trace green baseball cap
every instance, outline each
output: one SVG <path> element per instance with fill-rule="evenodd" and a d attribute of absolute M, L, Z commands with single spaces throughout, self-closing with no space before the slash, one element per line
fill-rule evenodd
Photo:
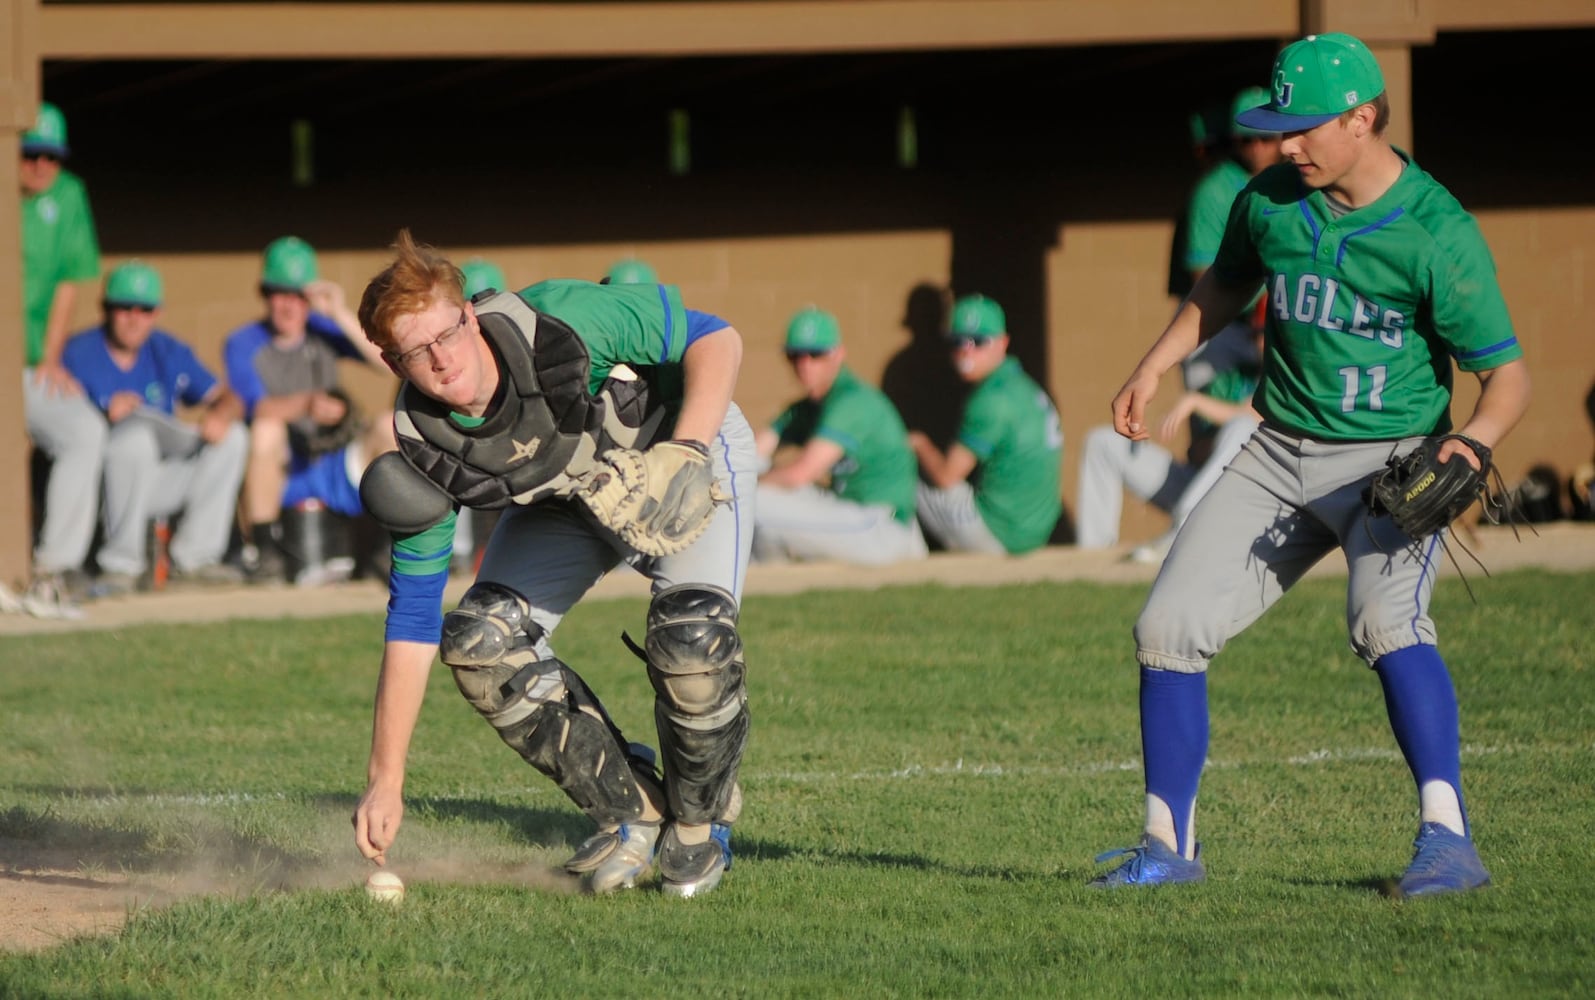
<path fill-rule="evenodd" d="M 1343 113 L 1377 97 L 1385 91 L 1385 81 L 1376 59 L 1360 40 L 1345 33 L 1328 33 L 1308 36 L 1283 49 L 1275 63 L 1270 101 L 1234 116 L 1241 126 L 1265 131 L 1294 132 L 1314 128 L 1338 117 Z"/>
<path fill-rule="evenodd" d="M 947 335 L 949 339 L 970 337 L 978 339 L 988 339 L 1006 334 L 1006 319 L 1004 311 L 998 303 L 982 295 L 974 294 L 957 300 L 952 310 Z"/>
<path fill-rule="evenodd" d="M 302 293 L 306 286 L 318 278 L 317 259 L 314 249 L 306 242 L 298 237 L 288 236 L 273 241 L 264 251 L 260 284 L 264 292 L 283 292 Z"/>
<path fill-rule="evenodd" d="M 479 257 L 473 257 L 463 263 L 460 267 L 464 280 L 463 293 L 468 300 L 484 290 L 491 289 L 501 291 L 506 290 L 507 283 L 503 272 L 496 264 Z"/>
<path fill-rule="evenodd" d="M 1231 103 L 1229 132 L 1232 137 L 1260 136 L 1269 137 L 1276 137 L 1280 134 L 1276 131 L 1250 127 L 1239 121 L 1240 116 L 1254 108 L 1268 104 L 1270 100 L 1269 92 L 1262 87 L 1254 86 L 1243 89 L 1237 94 Z"/>
<path fill-rule="evenodd" d="M 635 258 L 628 258 L 617 262 L 609 269 L 604 283 L 617 285 L 632 284 L 658 284 L 657 275 L 653 268 L 646 263 Z"/>
<path fill-rule="evenodd" d="M 49 155 L 63 160 L 71 153 L 67 141 L 67 128 L 64 115 L 55 105 L 46 102 L 41 104 L 37 119 L 33 128 L 22 134 L 21 141 L 22 156 Z"/>
<path fill-rule="evenodd" d="M 802 310 L 793 316 L 787 330 L 784 349 L 789 352 L 818 352 L 835 350 L 841 343 L 839 325 L 834 315 L 813 306 Z"/>
<path fill-rule="evenodd" d="M 158 272 L 150 265 L 136 259 L 125 262 L 111 271 L 106 282 L 103 301 L 107 307 L 126 306 L 157 308 L 162 304 L 164 292 L 162 280 Z"/>

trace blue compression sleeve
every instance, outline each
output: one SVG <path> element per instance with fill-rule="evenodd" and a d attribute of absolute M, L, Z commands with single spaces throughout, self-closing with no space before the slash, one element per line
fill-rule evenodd
<path fill-rule="evenodd" d="M 1459 711 L 1453 683 L 1446 666 L 1434 645 L 1421 644 L 1404 648 L 1380 657 L 1374 664 L 1383 688 L 1388 716 L 1393 732 L 1421 793 L 1423 786 L 1432 781 L 1448 782 L 1455 791 L 1465 827 L 1467 822 L 1460 777 Z"/>
<path fill-rule="evenodd" d="M 1206 673 L 1183 673 L 1142 667 L 1140 674 L 1140 705 L 1142 744 L 1147 794 L 1159 797 L 1168 805 L 1173 816 L 1179 854 L 1189 857 L 1191 853 L 1187 842 L 1201 773 L 1208 749 L 1209 731 Z"/>

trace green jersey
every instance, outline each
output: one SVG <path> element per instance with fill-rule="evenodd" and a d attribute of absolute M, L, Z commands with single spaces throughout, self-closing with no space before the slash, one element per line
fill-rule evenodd
<path fill-rule="evenodd" d="M 1188 207 L 1186 241 L 1183 257 L 1184 265 L 1191 271 L 1205 270 L 1212 265 L 1218 253 L 1234 201 L 1250 180 L 1250 174 L 1236 161 L 1226 156 L 1203 176 L 1193 191 Z"/>
<path fill-rule="evenodd" d="M 1261 281 L 1268 296 L 1263 377 L 1253 404 L 1269 423 L 1304 437 L 1325 440 L 1383 440 L 1448 431 L 1453 362 L 1464 371 L 1488 371 L 1522 356 L 1496 277 L 1494 263 L 1475 221 L 1440 184 L 1402 154 L 1407 165 L 1394 185 L 1374 203 L 1336 216 L 1323 193 L 1305 188 L 1291 164 L 1265 170 L 1237 197 L 1214 271 L 1227 284 L 1250 287 Z"/>
<path fill-rule="evenodd" d="M 804 399 L 787 408 L 772 424 L 782 444 L 803 446 L 816 436 L 842 447 L 843 457 L 830 469 L 830 488 L 838 497 L 863 505 L 891 505 L 897 520 L 908 524 L 914 517 L 918 466 L 909 446 L 905 426 L 891 401 L 879 390 L 862 381 L 844 366 L 824 398 L 818 401 Z"/>
<path fill-rule="evenodd" d="M 676 409 L 682 397 L 684 384 L 679 367 L 688 342 L 688 318 L 675 285 L 601 285 L 581 280 L 559 279 L 534 284 L 516 294 L 534 309 L 555 316 L 574 329 L 589 351 L 592 367 L 589 389 L 595 393 L 616 365 L 627 364 L 648 380 L 652 396 Z"/>
<path fill-rule="evenodd" d="M 42 359 L 49 313 L 57 286 L 63 282 L 84 281 L 99 278 L 100 256 L 93 218 L 84 186 L 78 176 L 63 170 L 48 191 L 21 198 L 21 234 L 26 366 L 36 366 Z"/>
<path fill-rule="evenodd" d="M 970 394 L 956 439 L 974 454 L 979 463 L 972 481 L 976 506 L 988 528 L 1010 553 L 1025 553 L 1046 543 L 1061 512 L 1060 470 L 1063 442 L 1060 419 L 1052 401 L 1038 384 L 1024 373 L 1016 358 L 1007 358 Z"/>

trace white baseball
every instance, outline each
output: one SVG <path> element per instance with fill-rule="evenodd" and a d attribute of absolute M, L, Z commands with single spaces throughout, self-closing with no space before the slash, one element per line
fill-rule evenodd
<path fill-rule="evenodd" d="M 399 876 L 392 872 L 384 870 L 379 870 L 372 873 L 366 881 L 365 889 L 370 898 L 389 904 L 396 904 L 403 900 L 405 893 L 405 886 Z"/>

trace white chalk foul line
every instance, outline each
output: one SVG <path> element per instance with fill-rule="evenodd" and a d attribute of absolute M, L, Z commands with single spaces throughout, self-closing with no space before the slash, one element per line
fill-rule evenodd
<path fill-rule="evenodd" d="M 960 759 L 943 764 L 927 765 L 915 764 L 893 769 L 851 771 L 780 771 L 744 772 L 747 781 L 804 784 L 839 784 L 849 782 L 881 782 L 947 777 L 999 778 L 1008 777 L 1066 777 L 1142 770 L 1139 758 L 1058 765 L 1012 765 L 993 762 L 970 762 Z M 1322 748 L 1281 758 L 1209 758 L 1206 769 L 1235 770 L 1276 766 L 1309 767 L 1342 762 L 1402 760 L 1396 748 Z M 95 797 L 94 802 L 102 807 L 137 803 L 176 806 L 223 806 L 285 801 L 302 798 L 281 793 L 215 792 L 187 794 L 115 794 Z M 1595 745 L 1538 744 L 1511 746 L 1464 745 L 1461 751 L 1464 758 L 1504 755 L 1567 755 L 1595 751 Z M 434 790 L 425 793 L 427 797 L 480 794 L 480 788 L 461 788 L 450 792 Z M 547 784 L 534 784 L 520 790 L 530 795 L 561 794 Z"/>

